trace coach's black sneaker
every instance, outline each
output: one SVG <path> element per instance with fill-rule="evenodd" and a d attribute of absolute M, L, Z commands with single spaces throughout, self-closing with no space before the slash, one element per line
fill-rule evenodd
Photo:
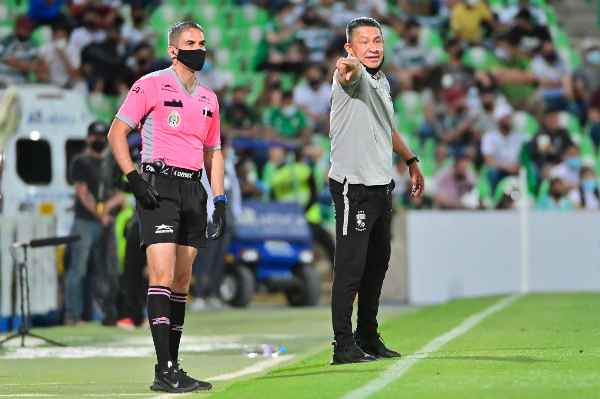
<path fill-rule="evenodd" d="M 332 360 L 331 365 L 343 364 L 352 363 L 359 363 L 368 362 L 376 360 L 376 358 L 366 353 L 357 346 L 355 342 L 348 344 L 340 344 L 333 342 L 332 344 L 334 347 Z"/>
<path fill-rule="evenodd" d="M 183 378 L 178 370 L 173 366 L 166 368 L 160 368 L 157 364 L 155 367 L 155 378 L 153 383 L 150 388 L 151 390 L 172 393 L 182 393 L 191 392 L 199 388 L 198 383 L 190 378 Z"/>
<path fill-rule="evenodd" d="M 212 389 L 212 384 L 199 380 L 195 379 L 191 377 L 182 369 L 178 363 L 175 363 L 173 367 L 176 369 L 180 379 L 186 383 L 190 383 L 190 384 L 194 383 L 198 384 L 198 386 L 195 390 L 205 390 L 207 391 Z"/>
<path fill-rule="evenodd" d="M 372 337 L 368 338 L 362 337 L 356 331 L 354 335 L 357 344 L 364 352 L 377 358 L 388 358 L 401 357 L 401 354 L 397 352 L 386 347 L 380 335 L 378 334 Z"/>

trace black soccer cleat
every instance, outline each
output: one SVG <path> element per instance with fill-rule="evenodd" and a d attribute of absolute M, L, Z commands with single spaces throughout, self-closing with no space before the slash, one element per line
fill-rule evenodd
<path fill-rule="evenodd" d="M 177 371 L 181 380 L 185 381 L 187 383 L 197 383 L 198 385 L 199 386 L 195 389 L 198 390 L 207 391 L 212 389 L 212 384 L 209 383 L 204 381 L 198 380 L 192 377 L 188 376 L 187 372 L 186 372 L 180 367 L 179 363 L 175 363 L 173 366 Z"/>
<path fill-rule="evenodd" d="M 155 378 L 153 383 L 150 387 L 151 390 L 172 393 L 184 393 L 191 392 L 199 388 L 198 382 L 188 377 L 186 378 L 182 377 L 181 372 L 172 365 L 167 368 L 160 368 L 157 364 L 155 367 Z"/>
<path fill-rule="evenodd" d="M 354 363 L 361 363 L 368 362 L 376 360 L 375 357 L 365 353 L 364 351 L 357 346 L 355 342 L 348 344 L 343 345 L 333 342 L 332 344 L 334 347 L 332 360 L 331 365 L 345 364 Z"/>
<path fill-rule="evenodd" d="M 378 334 L 372 337 L 368 338 L 362 337 L 356 331 L 354 335 L 357 344 L 364 352 L 377 358 L 390 358 L 401 357 L 400 353 L 390 349 L 386 347 L 380 335 Z"/>

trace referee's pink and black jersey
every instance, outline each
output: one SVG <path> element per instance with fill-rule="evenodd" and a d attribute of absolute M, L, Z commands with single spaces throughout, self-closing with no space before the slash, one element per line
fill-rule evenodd
<path fill-rule="evenodd" d="M 140 129 L 142 140 L 142 162 L 152 162 L 160 159 L 168 165 L 199 171 L 203 165 L 203 151 L 208 150 L 220 149 L 220 127 L 219 106 L 216 94 L 205 86 L 197 85 L 192 94 L 186 90 L 173 69 L 169 68 L 146 75 L 134 83 L 118 112 L 116 117 L 134 129 Z"/>

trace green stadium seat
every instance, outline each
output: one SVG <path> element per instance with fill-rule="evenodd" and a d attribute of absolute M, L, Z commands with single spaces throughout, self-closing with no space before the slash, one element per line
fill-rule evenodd
<path fill-rule="evenodd" d="M 424 118 L 424 106 L 422 97 L 420 93 L 413 91 L 407 91 L 402 93 L 396 98 L 395 105 L 400 130 L 402 133 L 413 134 L 419 129 L 423 122 Z"/>
<path fill-rule="evenodd" d="M 482 47 L 473 47 L 466 50 L 462 60 L 464 64 L 473 68 L 477 70 L 489 70 L 499 65 L 498 61 L 494 54 Z"/>
<path fill-rule="evenodd" d="M 486 207 L 491 207 L 495 205 L 492 197 L 492 193 L 491 186 L 489 180 L 487 176 L 488 168 L 484 165 L 480 170 L 479 175 L 477 181 L 477 189 L 479 193 L 480 199 Z"/>

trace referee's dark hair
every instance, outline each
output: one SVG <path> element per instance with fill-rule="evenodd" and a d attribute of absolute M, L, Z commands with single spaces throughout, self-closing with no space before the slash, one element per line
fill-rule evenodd
<path fill-rule="evenodd" d="M 349 44 L 354 29 L 364 26 L 368 26 L 375 27 L 379 29 L 383 37 L 383 32 L 381 26 L 379 22 L 373 18 L 369 17 L 359 17 L 355 18 L 348 23 L 346 27 L 346 40 Z"/>
<path fill-rule="evenodd" d="M 204 28 L 199 24 L 195 22 L 191 21 L 180 21 L 171 26 L 168 31 L 168 45 L 173 46 L 177 41 L 182 32 L 188 29 L 194 28 L 204 32 Z"/>

